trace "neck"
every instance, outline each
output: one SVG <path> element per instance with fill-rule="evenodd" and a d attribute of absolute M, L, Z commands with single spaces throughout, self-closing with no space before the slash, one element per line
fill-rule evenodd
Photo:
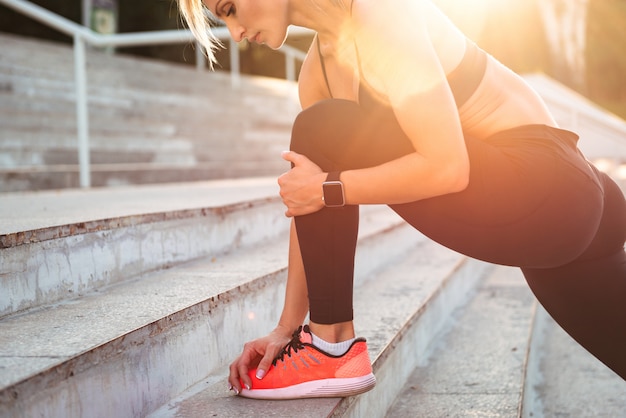
<path fill-rule="evenodd" d="M 292 25 L 305 27 L 314 30 L 323 38 L 334 37 L 339 37 L 341 32 L 341 28 L 345 27 L 350 17 L 350 10 L 351 0 L 289 0 L 290 17 L 290 21 Z"/>

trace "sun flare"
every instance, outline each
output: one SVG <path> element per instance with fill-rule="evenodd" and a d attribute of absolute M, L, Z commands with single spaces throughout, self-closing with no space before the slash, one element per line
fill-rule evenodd
<path fill-rule="evenodd" d="M 504 25 L 510 24 L 511 20 L 515 20 L 520 8 L 527 8 L 531 0 L 433 0 L 433 3 L 441 9 L 467 36 L 473 39 L 480 37 L 489 23 L 492 27 L 494 19 Z"/>

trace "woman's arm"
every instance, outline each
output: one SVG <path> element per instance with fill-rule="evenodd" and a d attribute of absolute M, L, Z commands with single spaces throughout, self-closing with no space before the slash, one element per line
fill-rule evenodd
<path fill-rule="evenodd" d="M 442 18 L 427 0 L 396 0 L 384 3 L 367 0 L 355 0 L 353 13 L 355 42 L 360 60 L 362 82 L 388 100 L 401 127 L 412 142 L 416 152 L 372 168 L 344 171 L 340 177 L 345 186 L 346 202 L 350 204 L 390 204 L 405 203 L 460 191 L 466 187 L 469 177 L 469 162 L 457 108 L 443 69 L 432 42 L 425 16 Z M 321 185 L 327 176 L 304 156 L 289 152 L 282 156 L 296 168 L 280 177 L 281 195 L 287 207 L 287 216 L 303 215 L 323 208 Z M 463 36 L 447 22 L 440 23 L 449 25 L 454 36 Z"/>
<path fill-rule="evenodd" d="M 280 319 L 275 329 L 267 336 L 246 343 L 241 355 L 230 364 L 229 384 L 239 393 L 241 389 L 240 378 L 244 385 L 252 385 L 247 372 L 254 367 L 266 373 L 272 362 L 291 337 L 293 331 L 302 324 L 308 312 L 308 294 L 304 269 L 294 222 L 292 221 L 290 232 L 290 238 L 288 262 L 288 273 L 284 304 Z M 306 108 L 316 102 L 328 98 L 328 92 L 321 71 L 321 65 L 314 40 L 302 65 L 299 79 L 307 81 L 299 84 L 299 95 L 302 108 Z"/>
<path fill-rule="evenodd" d="M 383 8 L 378 1 L 355 1 L 353 13 L 355 41 L 359 54 L 363 82 L 387 98 L 401 127 L 413 144 L 416 152 L 396 160 L 371 169 L 348 171 L 342 174 L 348 203 L 403 203 L 459 191 L 466 187 L 469 174 L 469 163 L 457 107 L 447 82 L 446 75 L 434 46 L 429 27 L 429 20 L 440 19 L 440 15 L 428 0 L 398 0 L 386 2 Z M 441 20 L 436 23 L 437 31 L 448 25 L 451 36 L 461 36 L 448 22 Z"/>
<path fill-rule="evenodd" d="M 246 343 L 242 353 L 230 366 L 229 384 L 238 394 L 241 390 L 240 378 L 244 385 L 251 387 L 252 383 L 248 375 L 250 369 L 257 367 L 257 377 L 262 378 L 270 367 L 272 362 L 288 342 L 292 334 L 303 322 L 308 311 L 308 295 L 303 264 L 294 222 L 293 220 L 290 231 L 290 237 L 288 273 L 285 300 L 281 317 L 277 326 L 269 335 Z"/>
<path fill-rule="evenodd" d="M 290 336 L 303 322 L 308 312 L 309 307 L 308 300 L 308 294 L 303 263 L 300 251 L 299 244 L 294 221 L 292 219 L 290 231 L 290 238 L 288 262 L 288 274 L 284 306 L 277 328 L 281 329 Z"/>

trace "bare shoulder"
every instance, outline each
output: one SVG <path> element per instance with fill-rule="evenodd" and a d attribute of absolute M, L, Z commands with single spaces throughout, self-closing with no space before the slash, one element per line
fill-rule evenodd
<path fill-rule="evenodd" d="M 407 72 L 416 68 L 439 67 L 446 73 L 455 68 L 462 57 L 465 49 L 465 35 L 429 0 L 386 0 L 384 7 L 380 7 L 380 2 L 375 0 L 354 0 L 353 9 L 354 33 L 358 43 L 359 51 L 364 50 L 366 65 L 372 65 L 382 73 L 389 73 L 389 71 L 398 71 L 404 66 Z"/>
<path fill-rule="evenodd" d="M 321 66 L 321 62 L 316 45 L 316 39 L 314 39 L 302 64 L 299 76 L 298 85 L 300 102 L 303 109 L 304 109 L 321 100 L 329 98 L 329 94 L 323 76 Z"/>
<path fill-rule="evenodd" d="M 362 79 L 372 88 L 378 92 L 388 96 L 394 93 L 389 89 L 401 91 L 409 87 L 407 83 L 413 84 L 430 83 L 432 78 L 438 76 L 439 63 L 429 36 L 426 15 L 429 2 L 425 0 L 387 0 L 383 7 L 376 0 L 354 0 L 352 12 L 352 30 L 358 52 Z M 426 79 L 418 80 L 421 74 L 425 75 Z M 420 75 L 416 73 L 419 68 Z"/>
<path fill-rule="evenodd" d="M 382 37 L 395 36 L 399 38 L 404 38 L 410 35 L 414 35 L 417 31 L 424 30 L 427 19 L 428 10 L 432 4 L 429 0 L 388 0 L 382 5 L 380 1 L 372 0 L 353 0 L 351 13 L 354 24 L 353 30 L 360 31 L 369 28 L 375 31 L 378 29 L 378 35 Z M 405 28 L 411 23 L 411 31 L 407 33 L 395 29 L 398 24 L 401 28 Z M 395 30 L 388 30 L 393 27 Z"/>

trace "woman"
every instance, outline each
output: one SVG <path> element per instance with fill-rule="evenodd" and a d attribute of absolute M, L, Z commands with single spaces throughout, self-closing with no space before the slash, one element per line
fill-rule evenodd
<path fill-rule="evenodd" d="M 626 378 L 626 253 L 626 204 L 618 186 L 584 159 L 576 147 L 577 135 L 560 129 L 539 96 L 519 77 L 469 41 L 429 0 L 204 0 L 208 12 L 225 23 L 236 41 L 246 39 L 279 49 L 286 37 L 288 24 L 311 28 L 318 33 L 302 66 L 298 87 L 303 111 L 294 122 L 291 149 L 282 155 L 293 167 L 279 178 L 280 194 L 292 221 L 286 300 L 278 326 L 269 335 L 246 344 L 242 353 L 230 366 L 229 384 L 237 394 L 257 398 L 294 398 L 314 396 L 345 396 L 371 389 L 375 383 L 364 339 L 356 339 L 352 319 L 352 279 L 359 204 L 388 204 L 409 223 L 433 239 L 461 253 L 490 262 L 520 267 L 537 298 L 568 333 L 621 377 Z M 210 48 L 215 44 L 208 34 L 200 0 L 179 0 L 181 10 L 197 37 Z M 309 311 L 309 325 L 300 328 Z"/>

